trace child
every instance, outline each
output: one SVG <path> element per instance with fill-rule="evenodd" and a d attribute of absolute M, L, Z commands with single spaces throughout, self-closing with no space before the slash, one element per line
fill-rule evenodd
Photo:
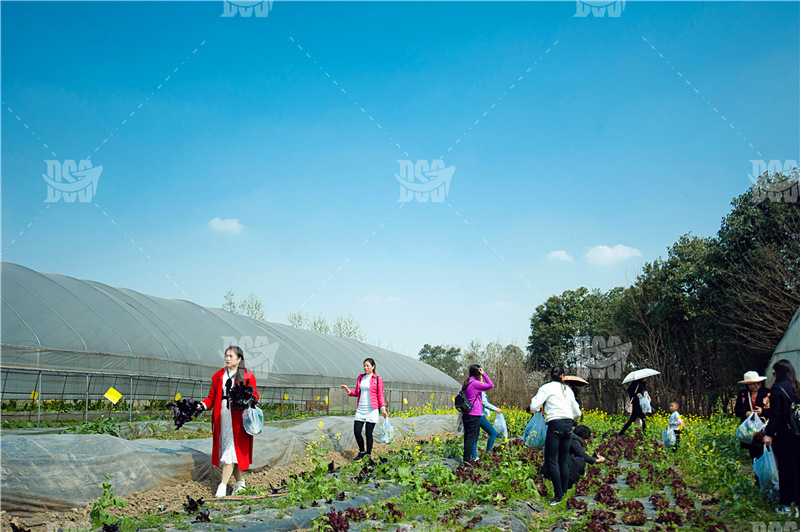
<path fill-rule="evenodd" d="M 679 412 L 678 413 L 679 406 L 678 402 L 674 401 L 670 403 L 669 409 L 671 413 L 669 417 L 669 429 L 674 431 L 676 439 L 672 450 L 676 453 L 680 440 L 681 429 L 685 428 L 685 424 Z"/>

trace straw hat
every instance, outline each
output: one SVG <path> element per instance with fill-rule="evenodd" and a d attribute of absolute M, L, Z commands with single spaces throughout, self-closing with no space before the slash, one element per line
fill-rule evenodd
<path fill-rule="evenodd" d="M 741 381 L 739 381 L 739 384 L 752 384 L 760 382 L 766 380 L 766 376 L 759 376 L 758 371 L 749 371 L 744 374 L 744 379 Z"/>

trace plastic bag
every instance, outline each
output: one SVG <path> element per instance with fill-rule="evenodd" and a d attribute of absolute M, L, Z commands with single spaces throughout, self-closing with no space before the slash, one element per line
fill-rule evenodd
<path fill-rule="evenodd" d="M 632 403 L 633 405 L 632 401 L 634 400 L 630 399 L 626 404 L 624 409 L 626 414 L 629 415 L 632 413 L 632 408 L 633 410 Z"/>
<path fill-rule="evenodd" d="M 675 431 L 671 428 L 667 428 L 662 431 L 662 439 L 665 447 L 670 448 L 674 446 L 676 442 L 676 436 Z"/>
<path fill-rule="evenodd" d="M 243 427 L 246 432 L 251 435 L 254 436 L 261 433 L 263 429 L 264 416 L 261 408 L 255 407 L 249 407 L 243 411 Z"/>
<path fill-rule="evenodd" d="M 395 439 L 395 429 L 389 421 L 388 417 L 386 417 L 380 429 L 380 440 L 381 444 L 391 444 Z"/>
<path fill-rule="evenodd" d="M 463 414 L 459 413 L 456 417 L 456 421 L 455 425 L 454 432 L 457 435 L 464 435 Z"/>
<path fill-rule="evenodd" d="M 646 391 L 639 399 L 640 406 L 643 413 L 647 414 L 653 412 L 649 395 Z"/>
<path fill-rule="evenodd" d="M 774 455 L 771 446 L 765 446 L 762 456 L 753 460 L 753 469 L 759 481 L 760 486 L 763 492 L 767 492 L 779 489 L 779 477 Z"/>
<path fill-rule="evenodd" d="M 537 412 L 531 419 L 526 426 L 523 436 L 523 439 L 528 446 L 537 449 L 543 449 L 545 445 L 547 426 L 543 415 L 541 412 Z"/>
<path fill-rule="evenodd" d="M 765 425 L 757 413 L 753 412 L 738 426 L 736 433 L 736 439 L 741 442 L 747 444 L 752 443 L 753 438 L 756 433 L 764 429 Z"/>
<path fill-rule="evenodd" d="M 502 435 L 503 439 L 508 439 L 508 431 L 506 422 L 503 413 L 497 413 L 494 422 L 493 426 L 498 435 Z"/>

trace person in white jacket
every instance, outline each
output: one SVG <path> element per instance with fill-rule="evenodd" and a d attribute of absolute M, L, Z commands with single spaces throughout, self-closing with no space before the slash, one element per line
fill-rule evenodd
<path fill-rule="evenodd" d="M 554 498 L 549 502 L 552 506 L 560 502 L 568 488 L 569 476 L 569 467 L 568 463 L 573 421 L 581 417 L 581 410 L 570 387 L 564 384 L 564 368 L 559 364 L 550 369 L 551 382 L 541 386 L 531 401 L 529 413 L 534 414 L 543 407 L 548 430 L 546 436 L 544 453 L 545 469 L 554 486 Z"/>

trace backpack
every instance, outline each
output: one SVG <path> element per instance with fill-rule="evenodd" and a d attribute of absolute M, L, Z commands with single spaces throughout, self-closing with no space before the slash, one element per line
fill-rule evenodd
<path fill-rule="evenodd" d="M 800 436 L 800 405 L 796 402 L 791 402 L 789 409 L 789 425 L 790 433 L 796 436 Z M 790 399 L 788 394 L 786 392 L 782 387 L 776 386 L 781 390 L 788 399 Z"/>
<path fill-rule="evenodd" d="M 467 398 L 463 388 L 459 393 L 459 394 L 455 396 L 454 401 L 455 408 L 460 412 L 465 413 L 469 413 L 471 410 L 473 405 Z"/>

